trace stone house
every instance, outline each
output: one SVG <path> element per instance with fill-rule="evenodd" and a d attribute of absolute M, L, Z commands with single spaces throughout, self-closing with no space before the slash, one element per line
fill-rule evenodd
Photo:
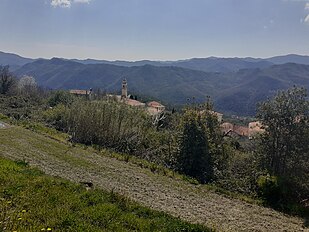
<path fill-rule="evenodd" d="M 261 133 L 264 133 L 265 131 L 265 130 L 261 122 L 257 121 L 253 122 L 250 122 L 249 125 L 249 132 L 248 130 L 249 134 L 249 139 L 251 139 L 255 137 L 257 135 Z"/>

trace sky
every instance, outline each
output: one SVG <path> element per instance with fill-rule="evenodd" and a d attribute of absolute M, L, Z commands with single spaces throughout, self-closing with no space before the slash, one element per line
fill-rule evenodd
<path fill-rule="evenodd" d="M 111 60 L 176 60 L 197 57 L 268 57 L 287 54 L 296 54 L 309 55 L 309 0 L 0 0 L 0 22 L 1 26 L 0 41 L 0 51 L 15 53 L 27 57 L 36 58 L 40 57 L 45 58 L 57 57 L 85 59 L 89 58 Z"/>

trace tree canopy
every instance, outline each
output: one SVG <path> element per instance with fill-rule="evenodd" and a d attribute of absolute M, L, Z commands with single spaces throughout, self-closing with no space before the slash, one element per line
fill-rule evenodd
<path fill-rule="evenodd" d="M 285 184 L 287 186 L 295 191 L 293 195 L 300 198 L 304 197 L 306 194 L 309 195 L 309 112 L 309 101 L 308 101 L 306 89 L 293 87 L 295 88 L 279 92 L 274 98 L 263 103 L 259 106 L 258 116 L 265 128 L 265 132 L 261 136 L 260 144 L 261 162 L 262 166 L 272 175 L 280 178 Z"/>
<path fill-rule="evenodd" d="M 7 94 L 13 91 L 13 87 L 14 88 L 16 84 L 16 80 L 13 76 L 9 71 L 9 66 L 0 66 L 0 94 Z"/>

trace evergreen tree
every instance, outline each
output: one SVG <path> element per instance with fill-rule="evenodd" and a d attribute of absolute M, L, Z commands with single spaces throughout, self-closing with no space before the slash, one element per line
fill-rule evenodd
<path fill-rule="evenodd" d="M 183 116 L 182 129 L 182 135 L 180 139 L 180 149 L 178 159 L 178 169 L 182 172 L 197 179 L 202 182 L 210 182 L 213 178 L 213 164 L 211 154 L 209 150 L 209 145 L 206 131 L 206 127 L 204 115 L 198 111 L 194 109 L 187 109 Z"/>
<path fill-rule="evenodd" d="M 0 65 L 0 94 L 7 94 L 13 91 L 15 86 L 16 86 L 16 80 L 13 76 L 9 71 L 9 66 L 4 66 L 4 67 Z"/>

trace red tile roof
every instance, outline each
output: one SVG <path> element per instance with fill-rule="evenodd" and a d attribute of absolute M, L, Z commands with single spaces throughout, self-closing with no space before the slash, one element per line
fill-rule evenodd
<path fill-rule="evenodd" d="M 249 128 L 247 127 L 242 126 L 234 125 L 233 131 L 239 135 L 244 136 L 249 136 Z"/>
<path fill-rule="evenodd" d="M 164 107 L 161 103 L 154 101 L 152 101 L 147 104 L 147 105 L 151 107 Z"/>
<path fill-rule="evenodd" d="M 139 101 L 131 99 L 126 99 L 125 103 L 132 106 L 145 106 L 145 103 L 143 103 Z"/>
<path fill-rule="evenodd" d="M 231 124 L 231 123 L 226 122 L 220 125 L 221 129 L 222 132 L 226 134 L 230 133 L 231 132 L 235 132 L 233 133 L 237 134 L 241 136 L 245 136 L 248 137 L 249 135 L 249 128 L 247 127 L 236 125 Z"/>

